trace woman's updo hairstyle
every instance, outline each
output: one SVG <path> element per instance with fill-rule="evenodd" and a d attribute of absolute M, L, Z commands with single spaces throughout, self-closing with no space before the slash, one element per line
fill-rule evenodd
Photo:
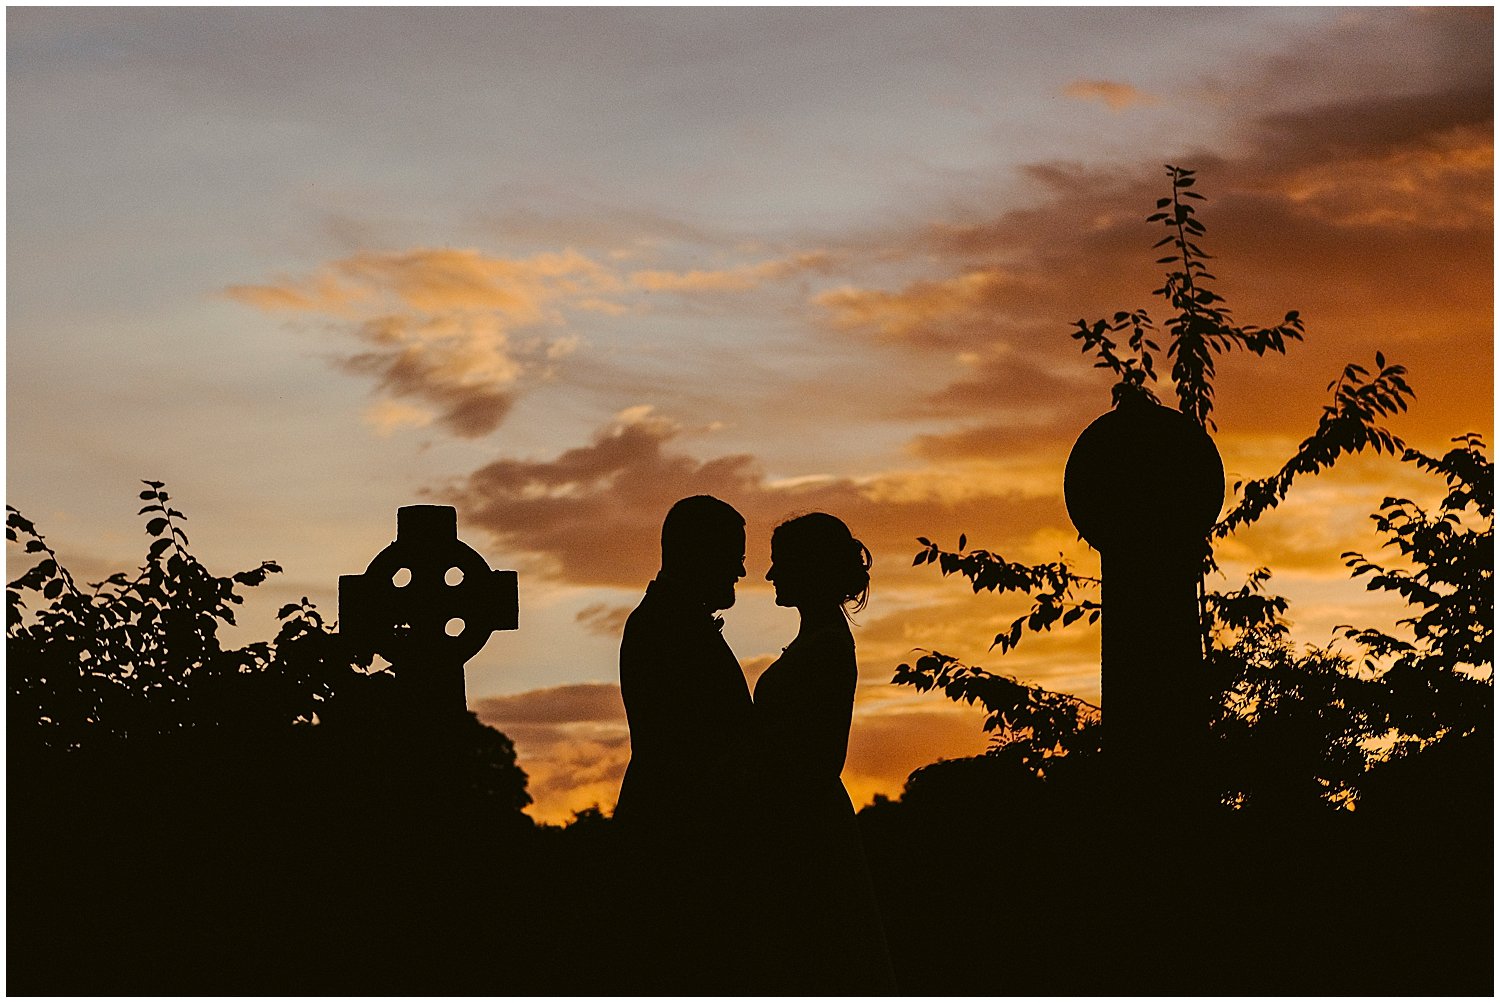
<path fill-rule="evenodd" d="M 867 602 L 873 557 L 867 547 L 853 536 L 846 524 L 835 516 L 821 512 L 813 512 L 784 521 L 772 533 L 772 545 L 778 550 L 783 563 L 796 571 L 812 588 L 832 594 L 848 613 L 863 611 Z"/>

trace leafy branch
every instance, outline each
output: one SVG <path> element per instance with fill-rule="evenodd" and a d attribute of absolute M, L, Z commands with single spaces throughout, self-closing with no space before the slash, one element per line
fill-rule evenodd
<path fill-rule="evenodd" d="M 1364 646 L 1372 660 L 1394 659 L 1394 669 L 1403 673 L 1419 666 L 1427 680 L 1468 667 L 1468 675 L 1493 673 L 1493 618 L 1484 614 L 1493 604 L 1493 462 L 1485 455 L 1482 437 L 1472 433 L 1451 440 L 1460 444 L 1438 459 L 1415 450 L 1407 450 L 1402 459 L 1443 477 L 1450 490 L 1435 513 L 1429 513 L 1409 499 L 1388 497 L 1371 517 L 1387 548 L 1394 548 L 1412 568 L 1387 568 L 1354 551 L 1342 555 L 1354 578 L 1368 577 L 1366 589 L 1395 593 L 1418 612 L 1397 622 L 1412 631 L 1415 641 L 1410 643 L 1373 628 L 1342 627 L 1343 636 Z M 1464 515 L 1477 517 L 1478 526 L 1465 526 Z"/>
<path fill-rule="evenodd" d="M 1066 755 L 1086 755 L 1099 751 L 1100 708 L 1077 697 L 1022 683 L 1014 677 L 991 673 L 979 667 L 967 665 L 942 652 L 930 651 L 918 658 L 914 664 L 901 664 L 896 671 L 894 683 L 913 686 L 920 692 L 939 690 L 952 701 L 978 705 L 986 711 L 983 729 L 992 735 L 992 750 L 1004 749 L 1018 756 L 1025 767 L 1038 775 L 1045 774 L 1047 761 Z"/>
<path fill-rule="evenodd" d="M 1007 630 L 996 635 L 990 647 L 999 647 L 1002 653 L 1013 649 L 1019 642 L 1024 630 L 1035 632 L 1048 631 L 1056 622 L 1066 628 L 1086 616 L 1091 624 L 1099 619 L 1101 606 L 1096 600 L 1075 598 L 1075 589 L 1099 586 L 1099 579 L 1078 574 L 1064 561 L 1030 565 L 1007 561 L 999 555 L 983 550 L 965 552 L 966 537 L 961 534 L 957 551 L 945 551 L 924 537 L 917 539 L 925 548 L 914 557 L 913 566 L 937 563 L 944 577 L 957 573 L 970 580 L 974 592 L 1021 593 L 1033 601 L 1031 612 L 1016 619 Z"/>
<path fill-rule="evenodd" d="M 1265 584 L 1273 576 L 1268 568 L 1260 567 L 1251 572 L 1244 586 L 1233 592 L 1207 592 L 1203 598 L 1210 634 L 1217 628 L 1241 635 L 1254 631 L 1264 631 L 1269 636 L 1284 638 L 1288 632 L 1288 626 L 1282 618 L 1288 610 L 1288 602 L 1283 596 L 1265 593 Z"/>
<path fill-rule="evenodd" d="M 1237 348 L 1262 356 L 1269 352 L 1285 355 L 1288 341 L 1303 340 L 1304 326 L 1297 311 L 1289 311 L 1280 324 L 1269 327 L 1236 324 L 1224 299 L 1208 285 L 1216 278 L 1205 263 L 1212 258 L 1197 242 L 1206 232 L 1193 203 L 1207 198 L 1192 189 L 1197 180 L 1193 170 L 1166 165 L 1172 188 L 1170 195 L 1157 199 L 1156 210 L 1145 221 L 1162 223 L 1169 232 L 1152 246 L 1157 249 L 1171 244 L 1172 252 L 1157 259 L 1156 264 L 1173 266 L 1152 294 L 1164 298 L 1175 313 L 1167 324 L 1168 340 L 1167 355 L 1172 361 L 1171 375 L 1181 410 L 1207 429 L 1217 428 L 1211 416 L 1214 394 L 1215 356 Z M 1148 383 L 1157 381 L 1153 353 L 1161 351 L 1152 336 L 1154 327 L 1147 310 L 1117 311 L 1110 320 L 1077 321 L 1070 337 L 1080 342 L 1082 352 L 1096 355 L 1095 368 L 1109 369 L 1118 379 L 1111 392 L 1113 404 L 1132 394 L 1157 402 L 1158 398 Z M 1125 334 L 1125 354 L 1111 334 Z"/>
<path fill-rule="evenodd" d="M 1118 381 L 1112 389 L 1112 404 L 1117 405 L 1129 395 L 1141 396 L 1156 404 L 1159 399 L 1146 382 L 1157 380 L 1152 353 L 1160 351 L 1158 345 L 1149 335 L 1154 326 L 1145 310 L 1116 312 L 1111 320 L 1097 320 L 1091 325 L 1083 318 L 1076 322 L 1076 330 L 1069 336 L 1081 342 L 1081 352 L 1093 352 L 1098 358 L 1093 367 L 1109 369 L 1116 375 Z M 1121 356 L 1117 351 L 1117 344 L 1108 334 L 1118 334 L 1129 331 L 1126 341 L 1130 354 Z"/>
<path fill-rule="evenodd" d="M 1172 188 L 1171 196 L 1157 200 L 1157 212 L 1146 218 L 1148 222 L 1162 222 L 1169 232 L 1154 247 L 1170 244 L 1174 252 L 1157 260 L 1158 264 L 1176 266 L 1153 293 L 1165 299 L 1176 312 L 1166 327 L 1171 334 L 1167 355 L 1173 358 L 1172 376 L 1178 396 L 1180 410 L 1208 429 L 1217 427 L 1212 419 L 1215 367 L 1214 356 L 1239 347 L 1263 356 L 1268 351 L 1285 354 L 1287 340 L 1302 340 L 1303 326 L 1297 311 L 1288 312 L 1281 324 L 1273 327 L 1236 326 L 1222 296 L 1210 289 L 1208 281 L 1216 279 L 1204 262 L 1212 257 L 1194 242 L 1206 232 L 1191 201 L 1206 199 L 1192 188 L 1196 182 L 1195 171 L 1166 165 Z"/>
<path fill-rule="evenodd" d="M 1296 452 L 1273 476 L 1233 485 L 1242 500 L 1213 528 L 1213 538 L 1222 539 L 1244 524 L 1252 523 L 1284 500 L 1296 478 L 1331 468 L 1341 456 L 1372 448 L 1377 453 L 1398 453 L 1406 448 L 1401 440 L 1375 421 L 1406 410 L 1414 394 L 1405 379 L 1406 367 L 1387 364 L 1382 352 L 1375 355 L 1376 375 L 1371 380 L 1370 371 L 1356 364 L 1347 364 L 1339 378 L 1327 385 L 1334 395 L 1333 401 L 1324 407 L 1315 432 L 1300 443 Z"/>

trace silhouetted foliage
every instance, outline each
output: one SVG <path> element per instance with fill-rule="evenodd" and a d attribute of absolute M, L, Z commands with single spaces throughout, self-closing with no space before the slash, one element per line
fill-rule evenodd
<path fill-rule="evenodd" d="M 1435 517 L 1405 499 L 1387 499 L 1374 517 L 1379 531 L 1417 568 L 1388 570 L 1355 554 L 1344 555 L 1356 576 L 1370 575 L 1370 588 L 1394 592 L 1424 611 L 1403 623 L 1418 636 L 1414 644 L 1373 628 L 1347 628 L 1343 635 L 1365 649 L 1363 662 L 1333 649 L 1296 650 L 1286 638 L 1287 600 L 1264 591 L 1272 572 L 1260 567 L 1239 590 L 1200 591 L 1205 656 L 1213 699 L 1204 716 L 1214 734 L 1216 789 L 1225 803 L 1236 806 L 1325 802 L 1349 807 L 1371 766 L 1406 756 L 1447 735 L 1466 737 L 1487 726 L 1492 704 L 1492 467 L 1477 436 L 1462 436 L 1460 447 L 1437 459 L 1407 448 L 1379 420 L 1406 410 L 1413 395 L 1404 370 L 1376 352 L 1374 370 L 1350 363 L 1328 387 L 1332 396 L 1312 432 L 1274 475 L 1232 486 L 1239 500 L 1213 529 L 1210 540 L 1222 540 L 1279 505 L 1297 478 L 1331 468 L 1340 457 L 1366 450 L 1392 454 L 1447 479 L 1451 492 Z M 1167 165 L 1172 191 L 1148 218 L 1169 231 L 1155 246 L 1171 246 L 1164 285 L 1154 291 L 1176 311 L 1165 325 L 1179 410 L 1212 430 L 1214 357 L 1234 349 L 1279 354 L 1305 333 L 1297 310 L 1273 327 L 1235 325 L 1224 299 L 1212 290 L 1194 202 L 1202 200 L 1193 171 Z M 970 665 L 937 651 L 897 667 L 893 681 L 984 707 L 993 756 L 1002 756 L 1041 777 L 1049 760 L 1098 751 L 1098 710 L 1080 700 Z M 962 575 L 978 591 L 1026 596 L 1032 607 L 990 642 L 1004 655 L 1026 635 L 1099 619 L 1098 580 L 1078 573 L 1064 560 L 1034 565 L 1013 562 L 990 550 L 968 550 L 962 535 L 954 552 L 923 538 L 913 565 L 936 564 L 943 575 Z M 1078 321 L 1072 337 L 1116 378 L 1113 400 L 1137 393 L 1156 401 L 1154 324 L 1146 310 L 1118 311 L 1110 320 Z M 1458 516 L 1469 508 L 1476 517 L 1466 527 Z"/>
<path fill-rule="evenodd" d="M 158 737 L 195 729 L 290 727 L 310 725 L 332 693 L 338 676 L 369 668 L 369 657 L 331 657 L 338 639 L 326 630 L 319 614 L 307 600 L 282 608 L 277 639 L 226 650 L 217 639 L 218 627 L 235 622 L 233 607 L 244 602 L 240 589 L 259 585 L 281 568 L 272 561 L 225 577 L 212 574 L 189 552 L 183 514 L 172 508 L 162 483 L 148 481 L 142 496 L 151 544 L 136 574 L 117 573 L 82 590 L 35 526 L 18 511 L 7 506 L 7 539 L 44 557 L 7 586 L 12 735 L 23 734 L 52 749 L 80 749 L 100 740 Z"/>
<path fill-rule="evenodd" d="M 1231 310 L 1208 283 L 1216 278 L 1204 263 L 1212 258 L 1195 242 L 1206 232 L 1192 203 L 1206 198 L 1192 189 L 1196 182 L 1195 171 L 1167 165 L 1172 194 L 1157 200 L 1156 210 L 1146 221 L 1162 223 L 1167 232 L 1152 248 L 1172 246 L 1172 253 L 1157 259 L 1157 264 L 1172 266 L 1153 295 L 1163 298 L 1175 313 L 1166 321 L 1170 338 L 1166 355 L 1173 360 L 1171 375 L 1182 412 L 1207 428 L 1212 428 L 1214 356 L 1239 348 L 1261 356 L 1269 352 L 1284 354 L 1288 340 L 1302 340 L 1304 329 L 1297 310 L 1288 312 L 1282 323 L 1271 327 L 1233 324 Z M 1151 335 L 1155 328 L 1147 310 L 1117 311 L 1110 320 L 1078 321 L 1072 337 L 1080 341 L 1083 352 L 1097 355 L 1096 368 L 1109 368 L 1119 379 L 1111 393 L 1116 403 L 1124 394 L 1139 393 L 1156 402 L 1157 396 L 1146 383 L 1157 379 L 1152 353 L 1161 351 Z M 1128 355 L 1119 354 L 1109 334 L 1127 332 Z"/>
<path fill-rule="evenodd" d="M 452 987 L 451 952 L 488 953 L 514 984 L 536 989 L 516 968 L 524 952 L 538 952 L 513 913 L 493 909 L 510 894 L 539 900 L 548 865 L 502 876 L 488 871 L 488 861 L 516 853 L 531 836 L 526 779 L 509 738 L 463 711 L 424 731 L 407 722 L 394 673 L 348 645 L 307 598 L 281 606 L 275 638 L 234 647 L 221 643 L 219 628 L 232 623 L 245 592 L 281 570 L 271 561 L 229 576 L 213 574 L 191 553 L 183 522 L 161 482 L 148 481 L 141 495 L 149 545 L 141 567 L 81 586 L 33 522 L 8 508 L 6 537 L 36 562 L 8 584 L 7 654 L 11 984 L 41 991 L 153 993 L 423 991 L 437 979 Z M 502 946 L 483 942 L 499 932 Z"/>
<path fill-rule="evenodd" d="M 940 652 L 928 652 L 918 659 L 914 667 L 901 665 L 893 682 L 914 686 L 918 691 L 939 690 L 953 700 L 981 706 L 986 713 L 983 729 L 991 734 L 994 753 L 1015 761 L 1027 771 L 1039 777 L 1048 775 L 1050 761 L 1060 756 L 1089 756 L 1099 751 L 1099 708 L 1077 697 L 1025 684 L 1014 677 L 997 674 L 964 664 Z"/>
<path fill-rule="evenodd" d="M 243 589 L 257 587 L 282 569 L 272 561 L 225 577 L 213 574 L 190 552 L 184 514 L 174 508 L 162 482 L 146 481 L 140 495 L 149 543 L 144 561 L 134 574 L 117 573 L 81 589 L 37 527 L 14 508 L 7 506 L 7 538 L 41 559 L 7 586 L 7 643 L 11 748 L 28 745 L 55 751 L 82 751 L 129 742 L 132 747 L 174 738 L 204 743 L 289 738 L 291 732 L 310 732 L 331 719 L 347 723 L 378 716 L 380 704 L 389 704 L 390 669 L 373 667 L 373 655 L 350 648 L 306 597 L 279 608 L 276 638 L 227 649 L 218 641 L 219 626 L 235 623 L 234 607 L 244 603 Z M 529 803 L 524 773 L 516 766 L 514 748 L 506 737 L 474 719 L 466 754 L 469 789 L 515 813 Z"/>
<path fill-rule="evenodd" d="M 1368 369 L 1355 364 L 1346 365 L 1339 378 L 1328 385 L 1334 401 L 1324 407 L 1315 432 L 1300 443 L 1296 453 L 1274 476 L 1233 485 L 1241 500 L 1213 529 L 1214 538 L 1224 538 L 1240 526 L 1252 523 L 1284 500 L 1295 478 L 1304 474 L 1313 474 L 1332 467 L 1341 455 L 1357 453 L 1368 447 L 1377 452 L 1399 453 L 1405 448 L 1401 440 L 1375 423 L 1376 419 L 1406 410 L 1413 393 L 1405 380 L 1405 367 L 1387 364 L 1382 353 L 1376 352 L 1376 374 L 1372 380 Z"/>
<path fill-rule="evenodd" d="M 1493 504 L 1494 470 L 1481 437 L 1472 433 L 1452 440 L 1459 444 L 1438 459 L 1410 449 L 1402 459 L 1443 478 L 1449 490 L 1434 514 L 1405 498 L 1386 498 L 1372 518 L 1386 548 L 1394 549 L 1410 567 L 1388 568 L 1352 551 L 1342 555 L 1355 578 L 1368 575 L 1367 589 L 1396 593 L 1414 612 L 1398 624 L 1411 630 L 1414 640 L 1407 642 L 1379 629 L 1346 627 L 1342 634 L 1365 650 L 1365 669 L 1378 673 L 1388 725 L 1398 740 L 1394 755 L 1407 755 L 1448 736 L 1468 736 L 1491 726 L 1493 671 Z"/>

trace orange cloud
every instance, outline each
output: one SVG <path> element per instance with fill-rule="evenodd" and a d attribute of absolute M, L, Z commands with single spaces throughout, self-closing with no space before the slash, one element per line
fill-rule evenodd
<path fill-rule="evenodd" d="M 381 435 L 389 435 L 399 429 L 406 427 L 420 428 L 430 425 L 433 420 L 433 414 L 426 409 L 402 402 L 382 399 L 366 411 L 366 419 Z"/>
<path fill-rule="evenodd" d="M 393 253 L 360 253 L 330 266 L 344 280 L 380 294 L 394 296 L 406 307 L 428 313 L 456 311 L 484 311 L 498 314 L 517 324 L 537 324 L 547 319 L 549 307 L 561 299 L 582 294 L 593 295 L 619 288 L 611 272 L 580 253 L 569 251 L 541 254 L 521 259 L 497 257 L 466 249 L 418 249 Z"/>
<path fill-rule="evenodd" d="M 1464 229 L 1493 213 L 1492 190 L 1484 183 L 1493 176 L 1493 137 L 1472 127 L 1460 126 L 1433 136 L 1422 146 L 1384 151 L 1368 157 L 1331 164 L 1313 164 L 1290 173 L 1280 185 L 1287 198 L 1313 216 L 1340 226 L 1408 226 Z"/>
<path fill-rule="evenodd" d="M 543 378 L 552 364 L 576 349 L 577 337 L 517 338 L 517 332 L 563 326 L 565 309 L 607 311 L 620 282 L 609 270 L 573 250 L 514 259 L 486 255 L 474 249 L 426 249 L 398 252 L 364 252 L 333 262 L 308 277 L 266 285 L 229 287 L 228 296 L 259 309 L 321 315 L 352 322 L 349 331 L 365 348 L 341 360 L 346 370 L 372 376 L 385 398 L 369 411 L 369 419 L 383 435 L 403 427 L 420 427 L 436 422 L 461 437 L 479 437 L 493 431 L 507 415 L 528 374 Z"/>
<path fill-rule="evenodd" d="M 881 575 L 902 574 L 909 564 L 916 534 L 965 532 L 1024 537 L 1061 515 L 1060 487 L 1044 496 L 1028 494 L 999 479 L 974 478 L 974 470 L 959 478 L 889 473 L 862 478 L 823 477 L 771 483 L 752 456 L 737 453 L 702 461 L 672 448 L 681 429 L 647 409 L 633 409 L 596 434 L 592 442 L 544 460 L 499 459 L 438 494 L 459 508 L 466 523 L 486 529 L 510 553 L 530 556 L 534 569 L 576 584 L 641 587 L 657 570 L 660 520 L 672 503 L 692 494 L 712 494 L 734 504 L 748 520 L 750 555 L 765 555 L 771 528 L 793 514 L 820 509 L 841 516 L 873 551 Z"/>
<path fill-rule="evenodd" d="M 361 252 L 327 264 L 306 276 L 257 285 L 234 285 L 225 291 L 230 298 L 263 311 L 330 318 L 340 323 L 363 347 L 340 360 L 345 370 L 372 377 L 383 400 L 368 411 L 368 420 L 384 435 L 401 428 L 436 424 L 461 437 L 481 437 L 497 429 L 523 391 L 551 377 L 557 364 L 578 350 L 580 338 L 565 330 L 578 315 L 618 317 L 640 309 L 640 293 L 661 292 L 688 294 L 744 292 L 806 272 L 827 270 L 830 256 L 818 251 L 716 270 L 639 270 L 624 278 L 616 269 L 572 249 L 517 258 L 492 255 L 474 249 L 420 248 L 406 251 Z"/>
<path fill-rule="evenodd" d="M 664 292 L 715 293 L 748 291 L 768 281 L 782 280 L 802 271 L 827 269 L 829 257 L 822 253 L 805 253 L 789 259 L 773 260 L 721 270 L 692 270 L 684 272 L 661 270 L 639 270 L 630 275 L 632 285 L 649 292 Z"/>
<path fill-rule="evenodd" d="M 1120 112 L 1130 107 L 1157 103 L 1157 98 L 1140 90 L 1129 84 L 1104 80 L 1079 80 L 1068 83 L 1062 92 L 1069 97 L 1086 101 L 1099 101 L 1108 106 L 1111 111 Z"/>
<path fill-rule="evenodd" d="M 611 684 L 586 683 L 566 685 L 505 696 L 492 696 L 479 699 L 472 710 L 488 723 L 500 726 L 619 722 L 625 720 L 625 711 L 618 687 Z"/>
<path fill-rule="evenodd" d="M 515 744 L 520 765 L 527 772 L 533 803 L 528 812 L 540 821 L 558 823 L 568 820 L 574 812 L 594 805 L 612 809 L 629 755 L 628 732 L 618 686 L 600 683 L 567 685 L 507 696 L 481 698 L 472 707 L 480 719 L 506 733 Z"/>
<path fill-rule="evenodd" d="M 227 297 L 264 311 L 284 311 L 305 312 L 328 311 L 335 308 L 330 305 L 334 297 L 328 294 L 312 294 L 291 284 L 283 285 L 231 285 L 225 291 Z"/>
<path fill-rule="evenodd" d="M 273 284 L 229 286 L 226 295 L 262 309 L 285 309 L 339 315 L 356 305 L 373 304 L 386 310 L 402 308 L 428 314 L 474 311 L 496 314 L 515 325 L 543 323 L 552 305 L 570 296 L 605 293 L 619 289 L 618 281 L 607 268 L 572 250 L 523 258 L 494 257 L 473 249 L 419 248 L 401 252 L 362 252 L 330 263 L 304 279 L 287 278 Z"/>
<path fill-rule="evenodd" d="M 1493 315 L 1492 98 L 1487 75 L 1471 68 L 1483 81 L 1394 98 L 1370 97 L 1247 120 L 1233 155 L 1189 154 L 1180 162 L 1199 168 L 1200 213 L 1220 290 L 1242 323 L 1270 324 L 1296 308 L 1308 324 L 1308 341 L 1293 345 L 1286 360 L 1226 355 L 1219 364 L 1218 413 L 1220 427 L 1260 434 L 1305 435 L 1324 403 L 1325 385 L 1348 360 L 1370 361 L 1377 349 L 1410 368 L 1418 404 L 1401 425 L 1437 442 L 1460 430 L 1490 425 Z M 1046 424 L 1054 414 L 1094 413 L 1108 406 L 1109 375 L 1092 372 L 1068 334 L 1075 320 L 1108 317 L 1118 310 L 1147 308 L 1160 323 L 1170 310 L 1150 293 L 1162 280 L 1150 244 L 1162 234 L 1143 219 L 1168 186 L 1160 166 L 1147 164 L 1099 169 L 1061 163 L 1032 165 L 1025 174 L 1044 194 L 990 219 L 962 219 L 878 237 L 880 248 L 901 247 L 925 276 L 891 288 L 846 285 L 817 299 L 840 330 L 927 357 L 967 358 L 941 391 L 902 404 L 906 418 L 964 417 L 964 428 L 923 432 L 913 445 L 919 456 L 983 455 L 990 436 L 1008 447 L 1020 436 L 997 435 L 1009 426 Z M 1016 404 L 1035 400 L 1038 412 L 1029 423 Z"/>
<path fill-rule="evenodd" d="M 1013 272 L 995 265 L 966 270 L 946 279 L 915 281 L 897 292 L 860 288 L 847 285 L 818 294 L 813 301 L 829 312 L 831 323 L 841 330 L 868 330 L 884 340 L 921 343 L 931 347 L 974 344 L 992 332 L 997 312 L 1010 303 L 1023 299 L 1029 291 L 1028 284 Z M 988 330 L 976 329 L 977 314 L 988 320 Z"/>

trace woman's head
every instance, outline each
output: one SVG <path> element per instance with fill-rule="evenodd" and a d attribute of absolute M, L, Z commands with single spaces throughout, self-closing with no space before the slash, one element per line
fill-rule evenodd
<path fill-rule="evenodd" d="M 872 558 L 868 550 L 837 517 L 821 512 L 814 512 L 794 518 L 778 526 L 772 534 L 771 547 L 772 566 L 765 577 L 775 585 L 777 605 L 801 608 L 806 606 L 837 605 L 849 612 L 861 611 L 867 602 Z"/>

